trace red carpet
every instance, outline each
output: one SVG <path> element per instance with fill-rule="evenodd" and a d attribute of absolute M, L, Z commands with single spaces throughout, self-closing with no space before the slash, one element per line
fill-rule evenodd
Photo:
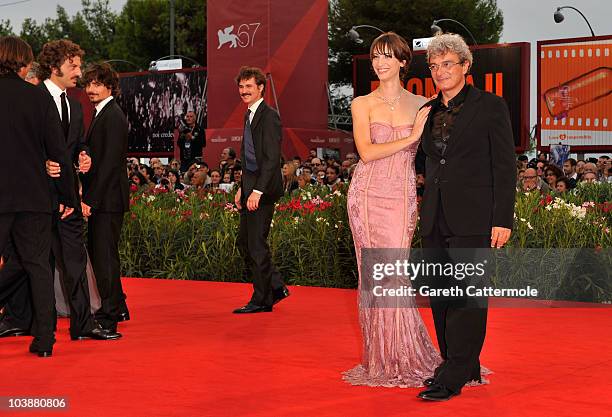
<path fill-rule="evenodd" d="M 496 308 L 490 310 L 488 334 L 481 362 L 494 371 L 490 385 L 464 389 L 462 395 L 446 403 L 427 403 L 414 397 L 420 390 L 358 387 L 348 385 L 341 380 L 341 372 L 354 366 L 360 356 L 360 340 L 357 320 L 355 291 L 304 287 L 291 287 L 292 296 L 278 305 L 273 313 L 240 316 L 232 315 L 231 310 L 247 302 L 251 287 L 243 284 L 139 279 L 125 279 L 124 284 L 133 320 L 119 325 L 124 339 L 110 342 L 69 340 L 66 320 L 61 320 L 53 358 L 43 359 L 27 353 L 30 337 L 0 338 L 0 397 L 42 397 L 65 396 L 69 401 L 69 410 L 61 412 L 17 412 L 0 409 L 0 415 L 30 416 L 144 416 L 226 416 L 230 417 L 327 416 L 587 416 L 610 415 L 612 362 L 610 347 L 612 343 L 612 310 L 589 308 L 540 309 Z M 430 312 L 424 308 L 423 313 L 429 329 L 433 330 Z"/>

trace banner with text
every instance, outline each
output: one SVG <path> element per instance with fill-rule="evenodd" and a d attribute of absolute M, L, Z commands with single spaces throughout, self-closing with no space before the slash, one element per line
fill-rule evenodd
<path fill-rule="evenodd" d="M 128 151 L 131 155 L 144 156 L 162 155 L 171 157 L 175 156 L 174 145 L 176 132 L 185 126 L 185 116 L 188 111 L 195 111 L 197 123 L 202 127 L 206 127 L 206 100 L 204 96 L 204 91 L 206 80 L 206 68 L 171 71 L 135 73 L 120 74 L 120 87 L 121 93 L 117 102 L 126 115 L 129 124 Z"/>
<path fill-rule="evenodd" d="M 547 151 L 551 145 L 561 144 L 570 146 L 572 152 L 586 152 L 601 151 L 608 152 L 612 150 L 612 69 L 612 36 L 542 41 L 538 42 L 538 91 L 539 149 Z"/>
<path fill-rule="evenodd" d="M 310 149 L 331 149 L 338 150 L 342 158 L 349 152 L 354 152 L 354 143 L 352 134 L 342 131 L 335 131 L 323 129 L 314 129 L 284 128 L 283 132 L 282 153 L 286 159 L 290 159 L 297 155 L 305 159 Z M 232 129 L 207 129 L 207 145 L 205 153 L 205 160 L 210 164 L 217 164 L 222 151 L 226 148 L 231 147 L 239 153 L 241 145 L 243 130 L 240 128 Z"/>

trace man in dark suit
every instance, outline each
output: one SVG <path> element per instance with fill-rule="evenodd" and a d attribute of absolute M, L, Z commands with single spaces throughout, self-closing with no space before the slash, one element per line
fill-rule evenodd
<path fill-rule="evenodd" d="M 463 39 L 459 35 L 446 34 L 436 36 L 428 46 L 427 56 L 433 79 L 440 91 L 437 97 L 428 103 L 432 108 L 422 138 L 421 146 L 426 158 L 426 185 L 421 207 L 421 230 L 424 248 L 430 252 L 443 253 L 453 259 L 462 248 L 501 248 L 509 238 L 513 222 L 516 176 L 514 145 L 508 109 L 503 99 L 466 84 L 465 77 L 472 63 L 472 54 Z M 472 380 L 480 381 L 480 367 L 479 356 L 484 342 L 487 315 L 486 300 L 476 303 L 472 300 L 431 297 L 431 304 L 438 342 L 444 362 L 436 369 L 433 377 L 423 381 L 428 388 L 418 396 L 426 400 L 443 401 L 459 394 L 463 385 Z"/>
<path fill-rule="evenodd" d="M 87 134 L 87 140 L 92 160 L 92 166 L 89 172 L 83 176 L 83 194 L 81 206 L 84 216 L 88 216 L 88 248 L 101 299 L 101 307 L 95 315 L 98 322 L 106 329 L 115 332 L 122 310 L 126 309 L 120 277 L 120 262 L 118 248 L 124 214 L 129 208 L 129 189 L 125 163 L 127 155 L 128 137 L 128 125 L 126 117 L 114 98 L 118 93 L 119 80 L 117 74 L 108 63 L 91 64 L 83 75 L 86 92 L 90 100 L 95 106 L 94 118 Z"/>
<path fill-rule="evenodd" d="M 0 183 L 0 253 L 4 253 L 7 240 L 12 239 L 17 257 L 12 257 L 19 260 L 29 277 L 34 309 L 34 320 L 31 331 L 34 338 L 29 350 L 43 357 L 51 356 L 54 343 L 54 290 L 49 259 L 51 243 L 51 214 L 59 208 L 65 218 L 70 215 L 76 202 L 73 179 L 70 175 L 61 175 L 57 182 L 59 207 L 53 204 L 45 164 L 47 158 L 58 161 L 63 171 L 68 172 L 70 163 L 66 158 L 66 147 L 57 110 L 52 99 L 40 89 L 23 80 L 33 59 L 32 50 L 27 43 L 17 37 L 1 37 L 0 42 L 0 89 L 6 97 L 13 99 L 3 100 L 0 105 L 0 124 L 3 132 L 1 136 L 0 173 L 5 180 Z M 5 291 L 14 281 L 14 277 L 7 273 L 8 268 L 1 268 L 0 273 L 0 298 L 5 297 Z"/>
<path fill-rule="evenodd" d="M 202 159 L 202 151 L 206 144 L 204 129 L 197 123 L 197 118 L 194 111 L 190 109 L 185 116 L 186 125 L 182 128 L 177 142 L 180 152 L 180 171 L 185 172 L 196 160 L 196 158 Z"/>
<path fill-rule="evenodd" d="M 83 231 L 84 223 L 79 203 L 71 215 L 61 221 L 58 214 L 53 215 L 52 229 L 53 233 L 51 265 L 59 267 L 61 277 L 68 296 L 68 303 L 70 307 L 70 335 L 73 340 L 89 338 L 107 340 L 119 338 L 121 334 L 108 332 L 100 327 L 95 321 L 90 309 L 90 297 L 86 272 L 87 260 Z M 67 149 L 67 159 L 82 172 L 86 173 L 92 164 L 85 141 L 83 126 L 83 114 L 80 102 L 67 96 L 67 89 L 75 87 L 81 75 L 81 59 L 84 54 L 79 45 L 64 39 L 45 43 L 39 55 L 39 78 L 44 80 L 40 87 L 53 98 L 59 115 Z M 56 178 L 60 176 L 60 168 L 58 162 L 47 160 L 47 169 L 50 176 Z M 78 180 L 75 168 L 71 165 L 65 175 L 71 175 L 76 186 L 75 192 L 78 196 Z M 7 307 L 9 311 L 14 305 L 28 304 L 26 299 L 13 299 Z M 15 296 L 27 294 L 23 291 L 16 291 Z M 9 315 L 3 322 L 12 320 Z"/>
<path fill-rule="evenodd" d="M 244 132 L 241 151 L 243 166 L 241 184 L 234 201 L 240 210 L 239 244 L 248 269 L 252 269 L 254 291 L 250 301 L 244 306 L 235 310 L 235 314 L 270 312 L 274 304 L 287 297 L 289 293 L 282 281 L 278 270 L 272 262 L 272 257 L 267 241 L 274 210 L 274 204 L 283 194 L 283 188 L 280 163 L 282 131 L 279 114 L 263 101 L 263 94 L 265 89 L 266 77 L 259 68 L 249 67 L 242 67 L 236 79 L 241 99 L 248 107 L 245 117 Z"/>

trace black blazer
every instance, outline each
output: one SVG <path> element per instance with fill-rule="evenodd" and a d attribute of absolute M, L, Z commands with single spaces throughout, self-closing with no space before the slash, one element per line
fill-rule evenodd
<path fill-rule="evenodd" d="M 81 151 L 86 151 L 89 155 L 89 149 L 85 141 L 86 140 L 84 132 L 83 114 L 82 107 L 79 101 L 71 97 L 67 97 L 70 107 L 70 122 L 68 136 L 65 140 L 66 146 L 66 159 L 72 163 L 68 171 L 61 170 L 64 172 L 70 172 L 76 187 L 77 181 L 76 171 L 73 166 L 78 163 L 78 156 Z M 51 97 L 53 97 L 43 81 L 40 85 L 43 91 Z M 80 210 L 80 206 L 75 208 Z M 56 182 L 57 178 L 52 181 Z"/>
<path fill-rule="evenodd" d="M 123 112 L 113 98 L 93 120 L 87 134 L 87 142 L 92 160 L 92 165 L 90 171 L 83 175 L 83 202 L 90 206 L 96 211 L 121 213 L 129 210 L 129 188 L 126 167 L 128 140 L 128 122 Z"/>
<path fill-rule="evenodd" d="M 431 135 L 432 115 L 431 113 L 423 134 L 417 158 L 417 172 L 422 165 L 422 161 L 426 156 L 425 167 L 426 178 L 425 191 L 421 206 L 421 234 L 425 236 L 431 233 L 440 202 L 448 225 L 455 235 L 463 236 L 472 235 L 489 235 L 493 226 L 512 228 L 516 187 L 516 169 L 514 143 L 509 114 L 506 103 L 502 98 L 470 86 L 462 108 L 455 121 L 444 159 L 433 143 Z"/>
<path fill-rule="evenodd" d="M 56 208 L 52 201 L 48 177 L 45 167 L 45 161 L 49 159 L 59 162 L 63 172 L 69 172 L 70 164 L 66 157 L 66 146 L 57 109 L 51 97 L 39 88 L 24 81 L 14 73 L 0 75 L 0 88 L 4 99 L 0 101 L 0 126 L 2 130 L 0 137 L 0 165 L 2 180 L 0 184 L 0 212 L 4 213 L 25 211 L 40 212 L 50 212 Z M 62 175 L 56 183 L 60 203 L 73 208 L 76 204 L 73 177 L 68 175 Z"/>
<path fill-rule="evenodd" d="M 244 146 L 244 140 L 241 146 L 242 164 L 243 171 L 242 180 L 242 198 L 246 200 L 254 188 L 262 192 L 261 204 L 270 204 L 276 202 L 284 193 L 280 162 L 281 154 L 282 127 L 278 113 L 263 101 L 258 107 L 254 115 L 251 125 L 251 129 L 253 138 L 258 169 L 254 174 L 246 170 L 246 158 Z"/>

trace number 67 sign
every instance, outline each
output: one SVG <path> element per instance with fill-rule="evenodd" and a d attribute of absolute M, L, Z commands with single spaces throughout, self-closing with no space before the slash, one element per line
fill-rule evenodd
<path fill-rule="evenodd" d="M 253 46 L 256 33 L 261 24 L 258 22 L 255 23 L 241 24 L 235 34 L 234 32 L 234 25 L 226 27 L 217 31 L 218 41 L 219 43 L 217 49 L 221 49 L 226 44 L 231 48 L 241 47 L 244 48 L 249 46 Z"/>

